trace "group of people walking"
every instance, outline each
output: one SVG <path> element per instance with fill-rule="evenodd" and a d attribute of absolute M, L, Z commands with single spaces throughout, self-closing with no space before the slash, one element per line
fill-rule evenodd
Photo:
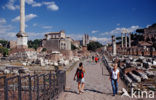
<path fill-rule="evenodd" d="M 76 80 L 78 84 L 78 86 L 79 94 L 80 94 L 84 92 L 85 80 L 84 75 L 86 71 L 85 70 L 82 61 L 80 64 L 79 62 L 79 67 L 78 67 L 74 76 L 74 80 Z M 113 93 L 113 97 L 114 96 L 118 93 L 118 89 L 119 75 L 119 71 L 117 67 L 118 66 L 115 62 L 115 64 L 113 64 L 113 69 L 111 70 L 110 77 L 111 84 Z M 96 62 L 96 64 L 99 60 L 99 57 L 97 56 L 93 58 L 93 57 L 92 55 L 92 60 Z"/>
<path fill-rule="evenodd" d="M 98 63 L 99 59 L 99 56 L 97 54 L 96 56 L 92 56 L 92 61 L 96 63 Z"/>

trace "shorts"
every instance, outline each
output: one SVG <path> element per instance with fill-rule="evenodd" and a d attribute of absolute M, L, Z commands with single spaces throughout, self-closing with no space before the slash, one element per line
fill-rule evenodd
<path fill-rule="evenodd" d="M 82 79 L 78 78 L 77 81 L 77 82 L 84 83 L 85 83 L 85 81 L 83 77 Z"/>

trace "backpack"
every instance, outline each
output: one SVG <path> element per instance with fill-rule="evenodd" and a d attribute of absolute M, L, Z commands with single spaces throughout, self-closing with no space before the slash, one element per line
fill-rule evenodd
<path fill-rule="evenodd" d="M 84 76 L 83 71 L 79 69 L 77 69 L 77 79 L 82 79 Z"/>

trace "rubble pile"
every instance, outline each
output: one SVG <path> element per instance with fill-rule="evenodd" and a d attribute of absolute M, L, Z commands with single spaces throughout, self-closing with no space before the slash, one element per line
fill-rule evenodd
<path fill-rule="evenodd" d="M 118 59 L 118 65 L 120 70 L 120 74 L 121 72 L 123 76 L 122 77 L 125 81 L 128 84 L 132 86 L 137 86 L 141 84 L 147 84 L 146 81 L 152 80 L 153 82 L 151 83 L 156 84 L 154 81 L 154 80 L 156 76 L 156 71 L 154 71 L 155 69 L 151 66 L 155 66 L 154 65 L 155 60 L 151 58 L 147 58 L 146 56 L 146 58 L 142 56 L 138 57 L 128 56 L 123 56 L 119 57 L 119 56 L 114 59 L 114 60 Z M 153 84 L 149 84 L 145 86 L 147 86 L 147 87 L 152 85 Z M 154 86 L 153 87 L 156 91 L 156 87 Z"/>
<path fill-rule="evenodd" d="M 35 65 L 46 66 L 66 66 L 70 64 L 68 63 L 71 63 L 79 61 L 80 59 L 81 58 L 77 57 L 72 58 L 74 59 L 68 60 L 63 59 L 63 58 L 57 61 L 53 61 L 48 59 L 46 59 L 43 57 L 39 57 L 35 60 L 31 60 L 23 61 L 22 64 L 24 66 L 33 66 L 35 63 Z"/>
<path fill-rule="evenodd" d="M 113 58 L 111 59 L 113 60 L 107 59 L 110 58 L 109 56 L 105 54 L 105 55 L 104 59 L 105 58 L 108 64 L 107 69 L 111 70 L 113 68 L 112 65 L 113 62 L 117 62 L 118 64 L 119 69 L 118 67 L 119 71 L 120 69 L 120 76 L 127 85 L 128 87 L 132 87 L 137 88 L 139 86 L 140 86 L 145 89 L 151 89 L 152 87 L 152 90 L 156 90 L 156 80 L 155 82 L 156 78 L 156 59 L 150 57 L 136 56 L 128 56 L 122 55 L 116 56 L 112 57 Z"/>
<path fill-rule="evenodd" d="M 17 75 L 22 74 L 26 74 L 30 73 L 30 70 L 29 69 L 22 66 L 14 66 L 8 65 L 10 66 L 1 66 L 0 69 L 0 73 L 2 74 L 6 74 L 4 75 L 9 74 Z"/>

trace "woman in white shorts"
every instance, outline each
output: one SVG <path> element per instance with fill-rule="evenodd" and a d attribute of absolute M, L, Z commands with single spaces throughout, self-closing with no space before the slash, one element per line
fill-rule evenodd
<path fill-rule="evenodd" d="M 85 69 L 83 67 L 82 61 L 79 65 L 79 67 L 78 67 L 74 77 L 74 81 L 77 75 L 78 88 L 79 92 L 79 94 L 84 92 L 84 86 L 85 82 L 84 77 Z"/>

